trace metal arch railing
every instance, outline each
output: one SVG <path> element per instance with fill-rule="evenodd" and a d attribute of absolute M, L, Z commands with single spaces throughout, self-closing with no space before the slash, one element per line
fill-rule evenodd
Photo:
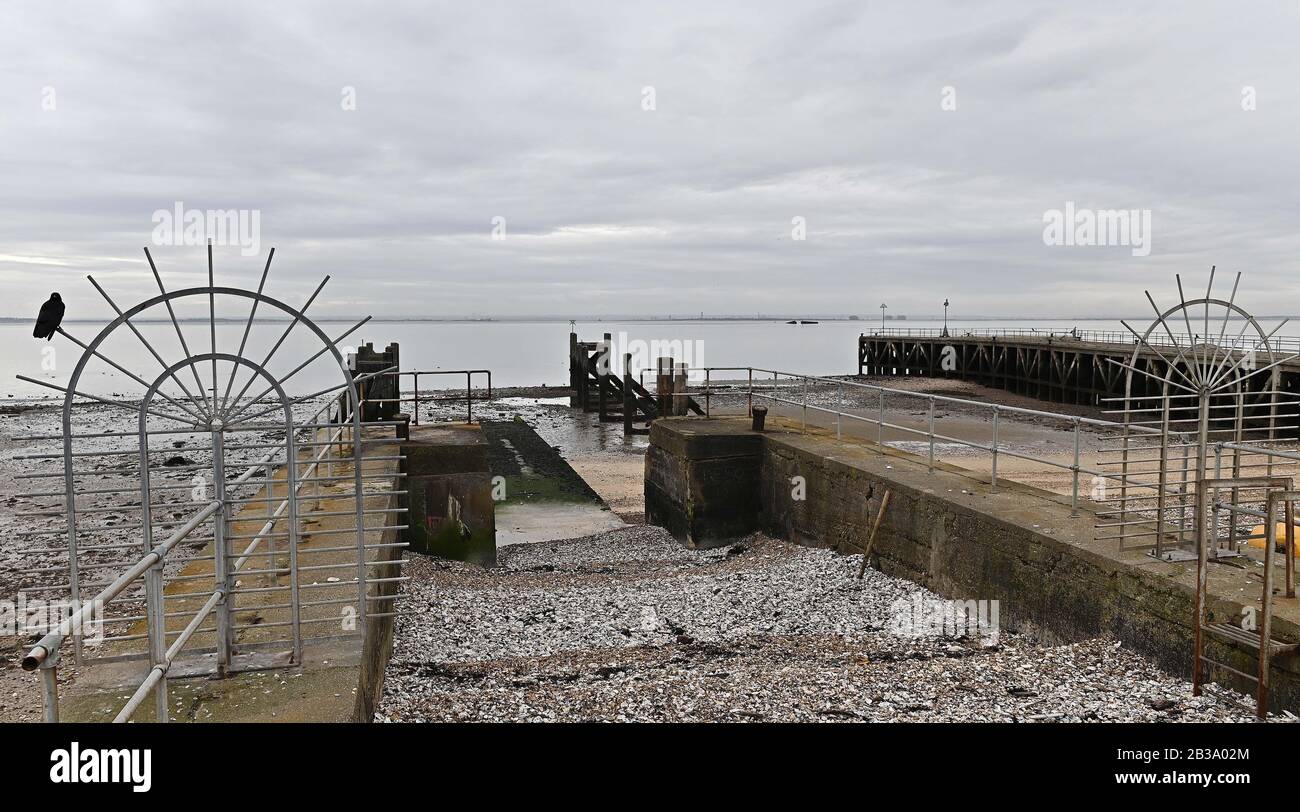
<path fill-rule="evenodd" d="M 367 379 L 394 369 L 359 376 L 346 369 L 338 344 L 369 320 L 365 318 L 334 339 L 304 314 L 329 279 L 323 279 L 299 310 L 263 293 L 274 250 L 269 257 L 256 292 L 214 285 L 212 252 L 208 246 L 208 285 L 168 292 L 145 249 L 160 293 L 124 311 L 93 278 L 89 279 L 117 316 L 88 343 L 59 328 L 57 332 L 82 350 L 66 387 L 18 375 L 21 379 L 63 393 L 62 433 L 29 439 L 61 440 L 62 454 L 19 454 L 17 459 L 63 460 L 63 471 L 18 474 L 22 479 L 62 478 L 64 490 L 20 494 L 24 497 L 63 499 L 61 509 L 33 512 L 33 516 L 64 517 L 66 525 L 19 533 L 25 538 L 65 538 L 66 546 L 20 550 L 20 554 L 67 556 L 67 566 L 28 570 L 24 576 L 66 572 L 68 583 L 36 586 L 42 593 L 67 589 L 72 599 L 24 659 L 24 668 L 44 671 L 45 718 L 58 720 L 56 667 L 62 642 L 71 635 L 76 664 L 81 665 L 84 626 L 89 621 L 105 624 L 146 622 L 148 633 L 98 637 L 103 642 L 114 641 L 112 659 L 149 658 L 152 668 L 115 721 L 126 720 L 152 690 L 157 699 L 157 720 L 168 721 L 167 674 L 179 653 L 201 632 L 215 635 L 219 671 L 231 662 L 235 629 L 291 627 L 291 662 L 301 662 L 304 623 L 338 621 L 337 617 L 302 618 L 302 607 L 354 604 L 353 620 L 369 617 L 369 601 L 393 598 L 369 595 L 366 585 L 403 580 L 399 577 L 368 577 L 367 567 L 400 565 L 400 560 L 367 561 L 367 549 L 400 545 L 366 543 L 366 515 L 401 513 L 405 508 L 367 509 L 364 480 L 381 477 L 362 472 L 362 444 L 385 440 L 362 436 L 360 388 Z M 213 498 L 192 494 L 189 501 L 170 499 L 171 518 L 155 518 L 149 478 L 154 465 L 148 440 L 160 434 L 210 435 L 210 442 L 189 448 L 212 455 Z M 298 550 L 297 509 L 300 489 L 311 482 L 319 503 L 324 482 L 331 482 L 329 498 L 354 500 L 350 510 L 317 512 L 316 516 L 353 516 L 355 527 L 313 531 L 313 535 L 354 534 L 355 545 Z M 108 357 L 100 347 L 121 325 L 129 329 L 163 370 L 151 383 Z M 92 360 L 107 365 L 145 389 L 138 403 L 81 392 L 78 382 Z M 139 424 L 137 432 L 72 431 L 73 405 L 91 401 L 130 412 Z M 300 584 L 299 572 L 338 569 L 356 566 L 356 596 L 303 602 L 299 593 L 318 584 Z M 131 319 L 156 305 L 165 306 L 184 358 L 170 365 Z M 210 353 L 195 354 L 181 329 L 171 302 L 192 297 L 207 299 Z M 250 360 L 245 352 L 259 304 L 293 317 L 260 364 Z M 217 296 L 252 302 L 236 354 L 217 351 Z M 138 487 L 84 488 L 85 477 L 106 475 L 104 467 L 77 468 L 87 458 L 119 458 L 138 458 L 141 480 Z M 321 340 L 319 349 L 285 375 L 267 373 L 272 358 L 299 323 Z M 328 352 L 343 381 L 313 394 L 289 398 L 284 383 Z M 252 593 L 289 594 L 288 604 L 270 595 L 255 599 L 257 610 L 288 610 L 289 621 L 235 625 L 230 608 L 238 596 Z M 163 566 L 181 543 L 212 543 L 212 555 L 184 556 L 184 563 L 211 561 L 212 572 L 195 575 L 165 575 Z M 329 403 L 303 423 L 296 422 L 293 407 L 341 388 L 348 394 L 334 422 Z M 232 481 L 225 477 L 226 451 L 272 449 Z M 124 568 L 85 605 L 80 570 L 112 571 Z M 119 494 L 139 492 L 141 502 L 103 506 L 78 504 L 83 494 Z M 225 437 L 236 432 L 272 432 L 284 435 L 278 441 L 228 445 Z M 141 557 L 102 564 L 104 551 L 112 558 L 134 554 L 142 542 L 117 543 L 122 531 L 144 531 Z M 166 592 L 164 584 L 215 579 L 212 590 Z M 250 649 L 289 642 L 278 628 L 247 644 Z M 286 570 L 278 566 L 276 539 L 286 538 L 288 584 L 276 583 Z M 270 575 L 269 587 L 243 587 L 234 575 Z M 120 523 L 106 513 L 133 512 L 132 503 L 140 506 L 139 523 Z M 299 555 L 336 553 L 321 565 L 298 566 Z M 345 476 L 333 476 L 334 449 L 341 462 L 346 451 L 352 470 Z M 244 568 L 264 545 L 270 562 L 266 569 Z M 266 515 L 235 514 L 233 507 L 265 504 Z M 285 466 L 285 490 L 277 503 L 275 467 Z M 227 489 L 261 485 L 252 497 L 233 498 Z M 265 519 L 259 530 L 235 532 L 235 521 L 253 523 Z M 259 417 L 276 412 L 284 413 L 283 423 L 257 423 Z M 261 393 L 244 398 L 259 376 L 269 383 Z M 231 364 L 223 395 L 219 383 L 219 365 Z M 233 398 L 235 379 L 248 368 L 253 372 Z M 168 471 L 207 470 L 208 466 L 184 462 Z M 211 364 L 211 389 L 200 378 L 200 365 Z M 148 638 L 147 653 L 131 652 L 137 645 L 117 645 Z M 351 579 L 330 578 L 329 586 L 351 590 Z M 211 520 L 211 536 L 196 539 L 195 530 Z M 165 381 L 185 393 L 174 398 L 160 388 Z M 188 365 L 198 392 L 191 391 L 182 378 Z M 182 618 L 185 627 L 178 632 L 169 630 L 168 619 Z M 94 442 L 96 451 L 74 450 L 73 442 Z M 149 418 L 169 421 L 170 428 L 149 428 Z M 175 507 L 200 504 L 187 519 Z M 401 460 L 401 456 L 368 456 L 363 461 Z M 347 495 L 336 491 L 337 484 L 350 480 L 352 487 Z M 274 406 L 258 409 L 269 393 L 275 392 Z M 128 603 L 127 611 L 109 612 L 110 603 Z M 158 485 L 159 490 L 191 489 L 191 485 Z M 79 524 L 92 544 L 78 544 Z M 230 547 L 236 541 L 249 541 L 241 554 Z M 177 601 L 182 611 L 167 612 L 167 600 Z M 165 528 L 166 538 L 157 544 L 153 531 Z M 93 543 L 98 534 L 109 534 L 111 543 Z M 298 442 L 298 432 L 310 431 L 310 441 Z M 143 584 L 144 611 L 137 609 Z M 216 628 L 203 627 L 216 614 Z M 189 602 L 202 603 L 191 616 Z M 304 460 L 298 450 L 313 449 Z M 323 477 L 320 465 L 332 467 Z"/>
<path fill-rule="evenodd" d="M 305 424 L 295 424 L 294 430 L 311 430 L 311 440 L 298 447 L 319 448 L 308 461 L 296 460 L 292 466 L 295 476 L 293 495 L 287 492 L 261 529 L 249 537 L 233 537 L 249 541 L 228 572 L 172 642 L 164 650 L 112 721 L 127 722 L 152 691 L 158 699 L 158 721 L 167 721 L 166 680 L 172 665 L 213 612 L 228 604 L 234 578 L 257 553 L 262 544 L 279 535 L 273 530 L 280 520 L 290 520 L 282 514 L 295 500 L 301 486 L 312 482 L 317 499 L 321 482 L 337 479 L 331 475 L 319 476 L 320 466 L 331 466 L 332 452 L 350 444 L 389 441 L 354 436 L 348 415 L 340 413 L 335 421 L 329 413 L 334 408 L 332 403 L 320 407 Z M 33 645 L 21 662 L 24 670 L 42 672 L 43 718 L 48 722 L 59 721 L 57 677 L 60 649 L 68 636 L 82 636 L 87 628 L 104 621 L 104 607 L 140 580 L 158 572 L 171 552 L 210 518 L 217 518 L 217 527 L 233 518 L 223 515 L 229 506 L 256 500 L 214 498 L 94 596 L 89 602 L 82 604 Z M 252 482 L 254 474 L 274 463 L 274 450 L 246 468 L 242 474 L 225 484 L 222 491 Z M 291 601 L 295 662 L 301 662 L 302 638 L 298 613 L 298 600 Z M 369 600 L 396 601 L 400 596 L 368 596 L 363 592 L 358 608 L 362 617 L 369 615 Z M 298 561 L 291 544 L 290 567 L 291 590 L 298 586 Z M 149 622 L 161 622 L 166 616 L 157 603 L 145 616 Z M 405 546 L 404 541 L 393 544 L 364 544 L 359 552 L 364 564 L 366 551 L 389 546 Z M 266 430 L 266 426 L 250 425 L 229 430 L 252 432 Z M 364 570 L 360 570 L 359 589 L 365 590 Z M 220 532 L 216 530 L 212 541 L 219 544 Z M 403 525 L 389 525 L 387 529 L 402 529 Z M 298 466 L 305 464 L 300 476 L 296 476 Z M 264 480 L 269 484 L 274 478 L 268 474 Z M 381 580 L 405 580 L 398 576 Z M 30 459 L 41 455 L 22 455 Z"/>

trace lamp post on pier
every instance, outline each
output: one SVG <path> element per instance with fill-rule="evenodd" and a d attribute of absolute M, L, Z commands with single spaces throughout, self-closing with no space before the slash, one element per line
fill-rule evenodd
<path fill-rule="evenodd" d="M 948 313 L 949 301 L 947 297 L 946 297 L 943 303 L 944 311 L 944 320 L 942 337 L 949 337 L 948 324 Z"/>
<path fill-rule="evenodd" d="M 885 312 L 887 308 L 887 304 L 882 302 L 879 306 L 881 313 L 881 331 L 883 335 L 885 327 Z"/>

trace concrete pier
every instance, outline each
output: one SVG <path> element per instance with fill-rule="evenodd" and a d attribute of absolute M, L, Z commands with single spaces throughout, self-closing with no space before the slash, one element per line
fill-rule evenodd
<path fill-rule="evenodd" d="M 859 554 L 886 489 L 893 494 L 873 550 L 872 564 L 882 571 L 920 583 L 951 599 L 1000 601 L 1002 623 L 1011 630 L 1031 631 L 1048 640 L 1075 641 L 1108 633 L 1175 675 L 1190 677 L 1194 626 L 1195 564 L 1158 561 L 1137 550 L 1120 551 L 1115 542 L 1096 540 L 1090 502 L 1072 518 L 1068 497 L 1001 480 L 996 491 L 969 471 L 939 462 L 931 473 L 923 457 L 857 440 L 836 440 L 833 434 L 806 433 L 769 416 L 769 429 L 758 435 L 744 418 L 668 418 L 653 423 L 646 465 L 646 521 L 666 527 L 689 546 L 712 546 L 743 534 L 761 530 L 803 545 Z M 1213 621 L 1238 619 L 1246 606 L 1259 606 L 1261 564 L 1250 557 L 1209 569 L 1209 605 Z M 1294 655 L 1273 659 L 1271 707 L 1300 711 L 1300 668 Z M 1300 641 L 1300 598 L 1290 599 L 1274 596 L 1273 637 Z M 1210 657 L 1248 674 L 1255 670 L 1255 654 L 1215 640 L 1206 647 Z M 1211 668 L 1211 679 L 1251 695 L 1255 686 L 1223 669 Z"/>

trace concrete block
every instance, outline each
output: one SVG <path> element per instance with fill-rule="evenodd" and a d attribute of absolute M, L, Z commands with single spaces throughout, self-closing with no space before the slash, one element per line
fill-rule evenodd
<path fill-rule="evenodd" d="M 759 490 L 761 438 L 757 435 L 728 443 L 723 435 L 701 434 L 689 429 L 681 434 L 660 431 L 660 435 L 676 452 L 652 444 L 646 456 L 646 513 L 648 522 L 663 526 L 690 547 L 715 546 L 758 529 L 761 507 Z M 689 425 L 704 423 L 690 418 L 674 418 L 672 422 Z"/>
<path fill-rule="evenodd" d="M 487 459 L 487 442 L 477 425 L 445 424 L 411 428 L 410 439 L 400 444 L 406 458 L 405 465 L 409 530 L 403 536 L 412 551 L 440 557 L 492 566 L 496 564 L 495 505 Z"/>

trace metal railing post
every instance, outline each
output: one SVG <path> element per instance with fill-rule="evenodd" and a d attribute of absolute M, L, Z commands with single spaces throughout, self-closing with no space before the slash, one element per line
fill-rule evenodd
<path fill-rule="evenodd" d="M 803 434 L 807 432 L 808 385 L 808 380 L 807 376 L 803 376 L 802 399 L 802 428 Z"/>
<path fill-rule="evenodd" d="M 151 665 L 156 666 L 165 662 L 166 642 L 166 624 L 162 578 L 163 562 L 161 558 L 145 573 L 146 597 L 146 613 L 149 632 L 150 659 Z M 163 679 L 156 684 L 154 691 L 155 700 L 156 722 L 165 723 L 169 721 L 169 709 L 167 680 Z"/>
<path fill-rule="evenodd" d="M 836 423 L 836 433 L 837 439 L 842 439 L 842 429 L 843 401 L 843 382 L 837 382 L 837 400 Z"/>
<path fill-rule="evenodd" d="M 286 451 L 290 463 L 286 466 L 286 495 L 288 562 L 290 585 L 290 619 L 292 638 L 292 662 L 301 666 L 303 659 L 303 649 L 301 625 L 301 607 L 299 577 L 300 516 L 298 506 L 297 492 L 299 487 L 297 463 L 298 453 L 292 430 L 287 432 Z M 276 584 L 278 568 L 274 553 L 274 534 L 268 534 L 267 541 L 271 562 L 271 582 Z M 267 504 L 267 514 L 272 512 L 270 500 Z M 314 456 L 314 448 L 308 455 Z"/>
<path fill-rule="evenodd" d="M 216 610 L 216 650 L 218 675 L 224 676 L 229 672 L 231 664 L 231 647 L 233 607 L 234 599 L 232 592 L 233 578 L 230 565 L 224 467 L 224 433 L 218 430 L 212 432 L 213 456 L 214 501 L 222 502 L 222 507 L 213 515 L 214 542 L 214 579 L 217 589 L 223 590 L 223 596 Z M 264 470 L 266 474 L 266 493 L 269 499 L 272 494 L 272 479 L 269 467 Z"/>
<path fill-rule="evenodd" d="M 751 366 L 748 370 L 748 404 L 747 408 L 748 416 L 752 417 L 753 409 L 753 369 Z"/>
<path fill-rule="evenodd" d="M 1076 417 L 1074 420 L 1074 449 L 1073 454 L 1072 479 L 1071 516 L 1074 517 L 1078 516 L 1078 506 L 1080 463 L 1080 420 Z"/>
<path fill-rule="evenodd" d="M 419 377 L 419 372 L 413 372 L 414 384 L 414 418 L 413 422 L 419 426 L 420 402 Z"/>
<path fill-rule="evenodd" d="M 472 424 L 472 404 L 473 400 L 472 395 L 472 372 L 466 371 L 467 385 L 467 424 Z"/>
<path fill-rule="evenodd" d="M 935 440 L 934 431 L 935 409 L 935 399 L 930 396 L 928 410 L 928 471 L 933 472 L 935 459 Z"/>
<path fill-rule="evenodd" d="M 705 390 L 704 394 L 705 400 L 705 414 L 706 418 L 711 417 L 710 404 L 710 400 L 711 380 L 710 371 L 707 367 L 705 370 Z"/>
<path fill-rule="evenodd" d="M 879 452 L 884 456 L 884 434 L 885 400 L 884 390 L 882 387 L 879 391 L 878 437 L 878 442 Z"/>
<path fill-rule="evenodd" d="M 992 408 L 993 413 L 992 422 L 992 439 L 991 450 L 992 456 L 991 479 L 991 491 L 996 493 L 997 487 L 998 438 L 999 420 L 1000 411 L 998 406 L 994 405 Z"/>
<path fill-rule="evenodd" d="M 43 721 L 47 723 L 59 723 L 59 712 L 57 678 L 57 666 L 59 658 L 59 652 L 56 647 L 40 665 L 42 680 L 43 712 Z"/>

